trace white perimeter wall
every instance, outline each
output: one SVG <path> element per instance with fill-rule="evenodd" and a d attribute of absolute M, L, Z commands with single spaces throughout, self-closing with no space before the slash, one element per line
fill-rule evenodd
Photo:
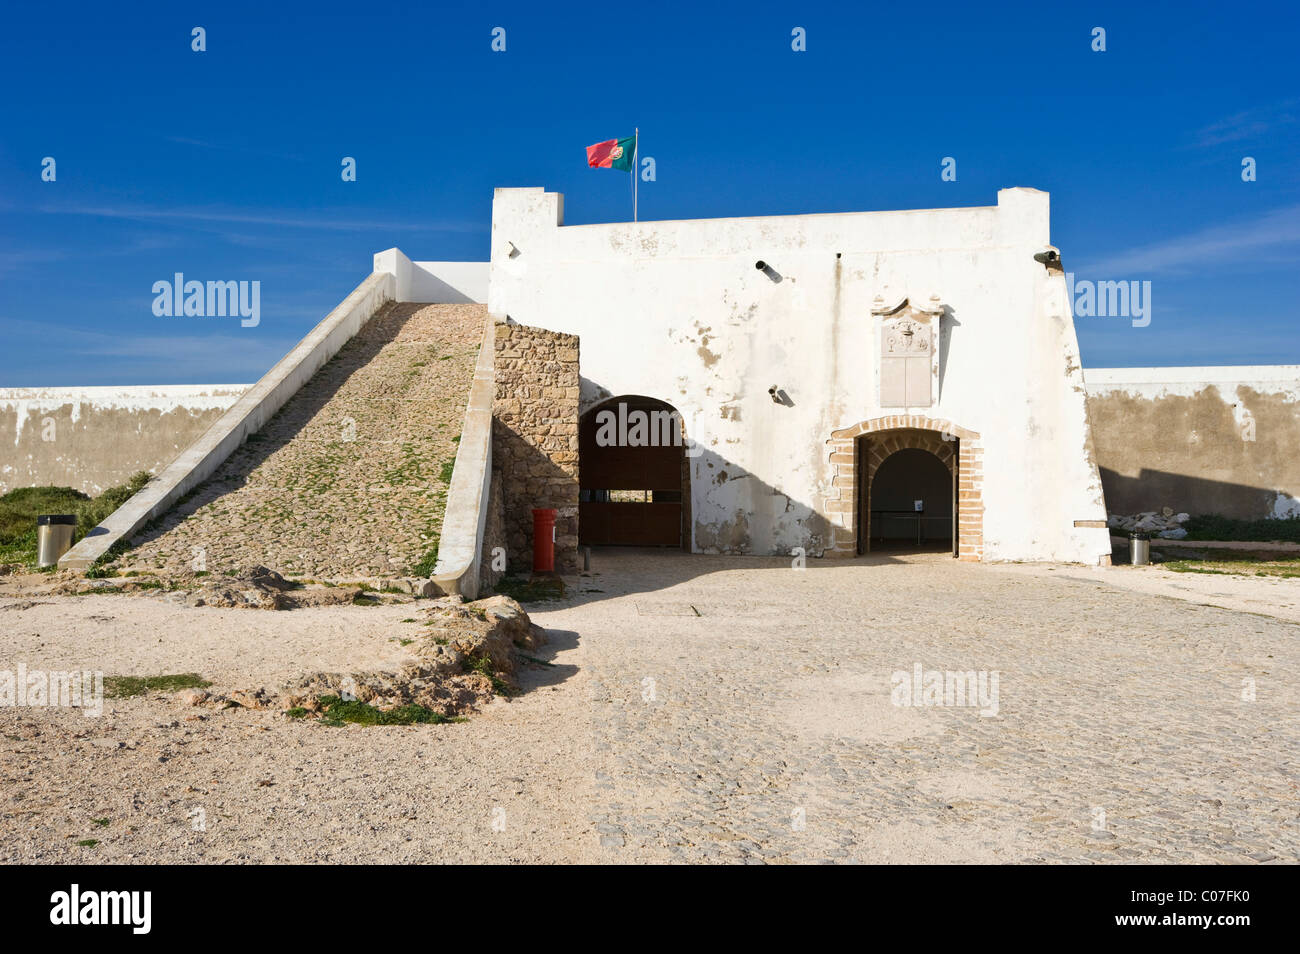
<path fill-rule="evenodd" d="M 1222 398 L 1234 402 L 1239 400 L 1243 388 L 1257 392 L 1282 395 L 1289 401 L 1300 403 L 1300 365 L 1275 365 L 1271 366 L 1226 366 L 1135 368 L 1092 368 L 1084 371 L 1087 393 L 1101 395 L 1120 392 L 1151 400 L 1170 395 L 1191 397 L 1212 386 Z"/>
<path fill-rule="evenodd" d="M 489 312 L 498 318 L 580 335 L 584 407 L 608 395 L 643 394 L 670 402 L 681 412 L 688 435 L 706 449 L 692 464 L 694 548 L 771 553 L 824 546 L 822 512 L 831 477 L 826 442 L 833 430 L 887 414 L 916 413 L 979 431 L 984 449 L 985 559 L 1057 559 L 1094 563 L 1111 549 L 1105 529 L 1074 528 L 1074 520 L 1105 520 L 1100 484 L 1090 450 L 1079 356 L 1062 271 L 1050 271 L 1031 257 L 1049 244 L 1049 197 L 1033 189 L 1002 190 L 996 207 L 563 226 L 563 196 L 537 189 L 497 189 L 494 201 Z M 941 394 L 934 408 L 882 409 L 877 404 L 877 323 L 870 309 L 876 294 L 889 300 L 905 293 L 917 305 L 936 293 L 950 309 L 942 321 Z M 787 391 L 794 406 L 775 405 L 766 391 L 773 384 Z M 754 267 L 760 258 L 782 277 L 778 283 Z"/>
<path fill-rule="evenodd" d="M 397 248 L 392 248 L 374 255 L 373 271 L 393 273 L 396 280 L 397 301 L 420 303 L 486 303 L 488 298 L 489 262 L 413 262 Z"/>
<path fill-rule="evenodd" d="M 1244 519 L 1300 515 L 1300 371 L 1300 366 L 1263 366 L 1088 369 L 1085 373 L 1091 419 L 1110 511 L 1129 514 L 1166 505 L 1192 513 L 1216 513 Z"/>
<path fill-rule="evenodd" d="M 249 385 L 111 386 L 0 388 L 0 494 L 18 487 L 45 485 L 69 486 L 94 496 L 139 471 L 159 472 L 236 401 Z"/>

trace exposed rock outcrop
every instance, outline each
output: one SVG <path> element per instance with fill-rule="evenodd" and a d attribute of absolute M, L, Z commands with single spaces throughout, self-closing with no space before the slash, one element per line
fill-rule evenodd
<path fill-rule="evenodd" d="M 503 595 L 465 604 L 443 599 L 426 611 L 429 627 L 412 644 L 413 661 L 394 672 L 312 673 L 285 689 L 280 700 L 286 708 L 300 707 L 312 711 L 319 709 L 321 697 L 333 696 L 347 700 L 354 699 L 384 710 L 414 703 L 449 717 L 475 710 L 498 694 L 509 695 L 515 690 L 519 651 L 535 649 L 546 641 L 545 631 L 531 622 L 519 603 Z"/>

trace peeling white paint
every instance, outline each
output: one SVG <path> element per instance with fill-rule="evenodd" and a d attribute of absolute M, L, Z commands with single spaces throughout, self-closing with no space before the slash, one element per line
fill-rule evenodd
<path fill-rule="evenodd" d="M 1120 392 L 1134 397 L 1153 399 L 1169 396 L 1192 397 L 1211 386 L 1226 404 L 1241 403 L 1240 389 L 1244 387 L 1263 393 L 1282 395 L 1289 402 L 1300 403 L 1300 365 L 1275 365 L 1271 366 L 1233 366 L 1134 368 L 1089 368 L 1084 371 L 1086 389 L 1090 395 L 1102 395 Z"/>
<path fill-rule="evenodd" d="M 984 448 L 984 545 L 988 559 L 1058 559 L 1093 563 L 1111 548 L 1106 529 L 1074 524 L 1105 520 L 1098 473 L 1090 457 L 1083 381 L 1063 273 L 1048 270 L 1032 256 L 1050 244 L 1048 195 L 1033 189 L 1003 189 L 992 207 L 563 226 L 563 196 L 538 189 L 498 189 L 494 197 L 489 312 L 496 317 L 580 336 L 583 394 L 641 394 L 667 401 L 691 422 L 690 435 L 707 451 L 691 463 L 692 520 L 702 546 L 765 554 L 809 546 L 838 518 L 825 512 L 832 471 L 826 442 L 832 431 L 878 416 L 916 414 L 978 431 Z M 942 378 L 931 407 L 883 408 L 878 405 L 876 296 L 924 305 L 933 293 L 949 308 L 940 324 Z M 776 404 L 767 393 L 772 384 L 787 392 L 792 404 Z M 719 486 L 711 478 L 714 463 L 732 476 Z"/>
<path fill-rule="evenodd" d="M 177 407 L 208 409 L 227 407 L 251 385 L 245 384 L 222 384 L 216 385 L 114 386 L 11 388 L 0 388 L 0 411 L 28 404 L 44 410 L 56 409 L 72 404 L 88 404 L 97 409 L 136 411 L 167 410 Z"/>
<path fill-rule="evenodd" d="M 75 456 L 71 459 L 40 441 L 46 417 L 55 419 L 59 443 L 63 448 L 101 414 L 114 414 L 114 436 L 135 439 L 155 432 L 156 424 L 146 429 L 146 419 L 179 411 L 191 414 L 227 410 L 247 388 L 245 384 L 221 385 L 113 386 L 13 388 L 0 389 L 0 443 L 8 445 L 12 429 L 12 446 L 18 449 L 27 435 L 27 447 L 39 451 L 23 455 L 27 467 L 16 467 L 6 461 L 3 466 L 6 488 L 11 478 L 27 483 L 77 483 L 90 492 L 103 489 L 87 475 L 96 473 L 105 462 Z M 34 429 L 35 437 L 26 434 L 29 428 Z M 158 435 L 160 445 L 168 438 Z M 112 444 L 112 435 L 105 441 Z"/>

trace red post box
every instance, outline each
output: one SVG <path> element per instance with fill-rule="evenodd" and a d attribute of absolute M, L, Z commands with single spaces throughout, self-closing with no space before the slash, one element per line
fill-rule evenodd
<path fill-rule="evenodd" d="M 533 509 L 533 573 L 552 573 L 554 569 L 555 529 L 558 510 L 554 509 Z"/>

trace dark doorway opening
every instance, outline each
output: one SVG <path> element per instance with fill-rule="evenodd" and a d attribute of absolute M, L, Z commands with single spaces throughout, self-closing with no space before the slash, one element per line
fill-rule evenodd
<path fill-rule="evenodd" d="M 606 400 L 587 411 L 579 421 L 579 544 L 586 545 L 662 546 L 689 549 L 690 494 L 685 443 L 680 417 L 671 405 L 650 397 L 627 395 Z"/>
<path fill-rule="evenodd" d="M 890 454 L 871 475 L 868 499 L 869 505 L 870 550 L 889 549 L 942 552 L 953 550 L 954 484 L 953 475 L 948 466 L 929 450 L 907 447 Z"/>

